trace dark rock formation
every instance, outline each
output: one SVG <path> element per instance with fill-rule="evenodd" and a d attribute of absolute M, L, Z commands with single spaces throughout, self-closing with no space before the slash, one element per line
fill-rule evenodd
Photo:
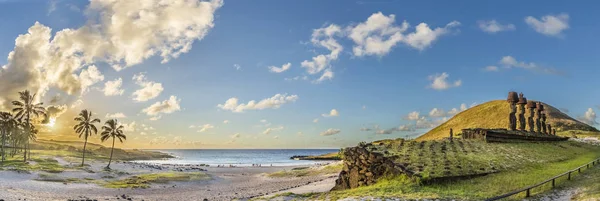
<path fill-rule="evenodd" d="M 394 163 L 391 158 L 384 157 L 383 154 L 369 151 L 362 143 L 361 145 L 344 149 L 343 153 L 344 163 L 343 169 L 340 173 L 335 186 L 332 190 L 339 190 L 350 189 L 373 184 L 380 178 L 391 175 L 406 174 L 413 177 L 413 173 L 408 170 L 402 165 Z"/>

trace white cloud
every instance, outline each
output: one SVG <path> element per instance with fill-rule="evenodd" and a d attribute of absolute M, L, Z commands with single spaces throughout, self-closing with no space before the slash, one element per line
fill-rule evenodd
<path fill-rule="evenodd" d="M 73 103 L 71 106 L 71 108 L 75 108 L 79 107 L 83 104 L 83 100 L 81 99 L 79 99 L 74 102 Z"/>
<path fill-rule="evenodd" d="M 189 128 L 196 128 L 196 126 L 194 125 L 190 125 Z"/>
<path fill-rule="evenodd" d="M 238 64 L 234 64 L 233 67 L 237 70 L 241 70 L 241 66 Z"/>
<path fill-rule="evenodd" d="M 92 65 L 86 69 L 82 70 L 79 76 L 79 80 L 81 84 L 82 93 L 86 92 L 88 87 L 93 85 L 98 82 L 104 80 L 104 76 L 98 70 L 96 66 Z"/>
<path fill-rule="evenodd" d="M 444 72 L 445 73 L 433 75 L 429 76 L 429 80 L 433 81 L 430 87 L 436 90 L 443 90 L 448 89 L 452 87 L 456 87 L 461 86 L 462 82 L 461 80 L 457 80 L 452 83 L 448 83 L 448 81 L 446 80 L 449 76 L 450 75 Z"/>
<path fill-rule="evenodd" d="M 128 132 L 135 132 L 136 130 L 136 122 L 134 121 L 128 124 L 124 123 L 122 123 L 120 124 L 124 126 L 124 127 L 123 131 Z"/>
<path fill-rule="evenodd" d="M 429 116 L 432 117 L 442 117 L 446 116 L 446 114 L 443 109 L 434 108 L 429 112 Z"/>
<path fill-rule="evenodd" d="M 163 117 L 160 115 L 156 116 L 154 116 L 148 119 L 151 121 L 156 121 L 161 119 Z"/>
<path fill-rule="evenodd" d="M 232 139 L 236 139 L 240 137 L 241 136 L 240 133 L 236 133 L 231 136 Z"/>
<path fill-rule="evenodd" d="M 463 111 L 467 110 L 467 107 L 465 103 L 462 103 L 460 107 L 460 110 Z M 470 106 L 473 107 L 475 104 L 476 106 L 476 103 L 472 103 L 474 104 Z"/>
<path fill-rule="evenodd" d="M 555 69 L 551 68 L 542 67 L 535 63 L 531 62 L 517 61 L 514 57 L 510 56 L 505 56 L 498 62 L 506 68 L 520 68 L 537 72 L 539 72 L 548 74 L 563 75 L 564 73 Z"/>
<path fill-rule="evenodd" d="M 477 23 L 480 29 L 485 32 L 492 33 L 492 34 L 495 33 L 503 31 L 511 31 L 516 29 L 514 25 L 512 24 L 508 24 L 504 25 L 499 23 L 495 20 L 491 20 L 487 21 L 483 20 L 481 20 L 477 22 Z"/>
<path fill-rule="evenodd" d="M 298 99 L 297 95 L 277 94 L 272 97 L 261 100 L 257 102 L 254 100 L 252 100 L 247 103 L 243 103 L 239 104 L 238 102 L 238 98 L 230 98 L 223 104 L 216 105 L 220 108 L 224 110 L 229 110 L 233 112 L 239 113 L 248 110 L 261 110 L 270 108 L 275 109 L 280 108 L 283 104 L 287 103 L 294 102 Z"/>
<path fill-rule="evenodd" d="M 229 120 L 225 120 L 224 119 L 223 124 L 228 124 L 229 122 Z"/>
<path fill-rule="evenodd" d="M 449 115 L 447 116 L 452 116 L 458 114 L 460 111 L 456 108 L 452 108 L 447 114 Z"/>
<path fill-rule="evenodd" d="M 320 83 L 326 80 L 332 80 L 334 76 L 334 73 L 329 69 L 328 69 L 323 72 L 323 73 L 319 78 L 319 79 L 313 81 L 313 83 Z"/>
<path fill-rule="evenodd" d="M 141 63 L 148 58 L 159 55 L 164 63 L 189 51 L 196 40 L 201 40 L 214 26 L 213 22 L 216 10 L 224 4 L 221 0 L 201 1 L 129 0 L 125 1 L 91 0 L 86 13 L 88 20 L 81 27 L 53 31 L 48 27 L 37 22 L 28 29 L 27 33 L 18 36 L 15 41 L 14 49 L 9 53 L 6 65 L 2 66 L 0 73 L 0 102 L 2 109 L 11 107 L 9 100 L 16 100 L 19 92 L 28 89 L 37 94 L 41 100 L 47 91 L 53 88 L 72 94 L 86 90 L 81 87 L 90 85 L 89 79 L 84 79 L 78 72 L 87 66 L 89 71 L 90 67 L 98 63 L 105 63 L 118 70 Z"/>
<path fill-rule="evenodd" d="M 322 114 L 323 117 L 334 117 L 339 116 L 339 112 L 335 109 L 333 109 L 327 114 Z"/>
<path fill-rule="evenodd" d="M 588 109 L 583 116 L 581 116 L 577 119 L 587 124 L 592 125 L 596 125 L 599 123 L 596 120 L 597 117 L 595 112 L 592 108 L 588 108 Z"/>
<path fill-rule="evenodd" d="M 104 89 L 101 91 L 103 91 L 105 96 L 112 96 L 121 95 L 124 93 L 124 89 L 121 89 L 122 84 L 122 80 L 123 79 L 119 78 L 112 81 L 107 81 L 104 85 Z"/>
<path fill-rule="evenodd" d="M 532 28 L 537 32 L 549 36 L 561 36 L 563 31 L 569 28 L 569 14 L 560 14 L 555 16 L 551 15 L 542 16 L 541 20 L 536 19 L 535 17 L 529 16 L 525 18 L 525 22 Z"/>
<path fill-rule="evenodd" d="M 141 111 L 145 113 L 149 116 L 157 116 L 162 113 L 166 114 L 175 112 L 180 110 L 180 106 L 179 104 L 181 100 L 179 98 L 178 100 L 176 96 L 169 96 L 171 97 L 167 100 L 160 102 L 160 101 L 153 104 L 147 108 L 146 108 Z"/>
<path fill-rule="evenodd" d="M 209 129 L 215 128 L 214 127 L 214 126 L 210 124 L 205 124 L 201 126 L 198 126 L 198 128 L 201 128 L 197 131 L 200 132 L 204 132 L 208 130 Z"/>
<path fill-rule="evenodd" d="M 313 119 L 313 123 L 318 123 L 319 119 L 318 118 L 314 118 L 316 119 Z"/>
<path fill-rule="evenodd" d="M 144 72 L 137 74 L 133 76 L 132 80 L 134 80 L 136 84 L 143 88 L 140 89 L 135 91 L 132 95 L 134 96 L 133 100 L 137 102 L 144 102 L 155 98 L 160 95 L 160 94 L 164 89 L 161 83 L 151 82 L 153 81 L 148 81 L 146 77 Z"/>
<path fill-rule="evenodd" d="M 395 25 L 395 15 L 386 16 L 380 12 L 371 15 L 366 21 L 353 26 L 348 26 L 349 33 L 348 37 L 354 41 L 355 45 L 353 48 L 353 52 L 355 56 L 364 56 L 373 55 L 382 56 L 387 55 L 396 44 L 400 42 L 419 50 L 423 50 L 428 47 L 441 36 L 449 33 L 453 27 L 460 25 L 456 20 L 449 23 L 444 27 L 439 27 L 432 30 L 426 23 L 421 23 L 417 25 L 414 32 L 408 34 L 404 34 L 410 27 L 409 23 L 405 21 L 399 26 Z"/>
<path fill-rule="evenodd" d="M 496 66 L 486 66 L 484 69 L 484 71 L 491 72 L 495 72 L 499 71 L 499 68 Z"/>
<path fill-rule="evenodd" d="M 418 120 L 420 115 L 419 112 L 415 111 L 412 112 L 410 112 L 406 117 L 405 115 L 404 119 L 409 120 Z"/>
<path fill-rule="evenodd" d="M 343 49 L 342 45 L 339 44 L 333 37 L 342 33 L 341 29 L 338 25 L 330 24 L 329 26 L 313 30 L 311 41 L 315 46 L 319 46 L 327 49 L 331 52 L 327 55 L 323 54 L 319 55 L 312 58 L 312 61 L 305 60 L 301 64 L 302 67 L 306 68 L 309 74 L 316 74 L 324 70 L 330 66 L 330 62 L 338 59 L 339 54 Z"/>
<path fill-rule="evenodd" d="M 107 113 L 105 116 L 105 118 L 112 119 L 122 118 L 126 118 L 126 115 L 122 113 L 117 113 L 111 114 Z"/>
<path fill-rule="evenodd" d="M 303 80 L 308 80 L 308 76 L 296 76 L 292 78 L 284 78 L 284 80 L 288 81 Z"/>
<path fill-rule="evenodd" d="M 278 126 L 280 127 L 271 128 L 267 128 L 264 132 L 263 130 L 263 134 L 267 135 L 271 133 L 272 132 L 283 130 L 285 128 L 282 126 Z"/>
<path fill-rule="evenodd" d="M 282 67 L 270 66 L 268 67 L 270 71 L 271 72 L 276 73 L 280 73 L 286 71 L 291 68 L 291 63 L 287 63 L 281 66 Z"/>
<path fill-rule="evenodd" d="M 341 131 L 342 130 L 338 129 L 329 128 L 329 129 L 325 131 L 320 133 L 321 136 L 328 136 L 337 134 L 341 132 Z"/>
<path fill-rule="evenodd" d="M 279 136 L 275 136 L 272 138 L 276 139 L 279 139 Z"/>

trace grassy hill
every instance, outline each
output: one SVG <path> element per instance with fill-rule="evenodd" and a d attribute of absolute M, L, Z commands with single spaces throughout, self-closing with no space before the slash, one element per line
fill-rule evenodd
<path fill-rule="evenodd" d="M 460 133 L 461 129 L 470 128 L 507 128 L 508 124 L 509 106 L 507 102 L 503 100 L 495 100 L 475 106 L 456 115 L 444 123 L 417 138 L 418 141 L 441 139 L 449 136 L 449 130 L 453 129 L 455 133 Z M 568 135 L 580 133 L 584 133 L 587 135 L 600 135 L 600 132 L 595 128 L 579 121 L 571 117 L 548 104 L 544 103 L 547 114 L 547 122 L 557 129 L 557 134 Z"/>

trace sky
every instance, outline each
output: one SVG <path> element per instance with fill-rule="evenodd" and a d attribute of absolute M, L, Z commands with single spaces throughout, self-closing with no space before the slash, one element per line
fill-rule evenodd
<path fill-rule="evenodd" d="M 391 138 L 414 138 L 470 107 L 492 100 L 505 99 L 508 91 L 523 92 L 528 99 L 544 101 L 593 126 L 598 126 L 595 111 L 600 109 L 598 82 L 600 58 L 600 26 L 597 1 L 586 1 L 577 3 L 540 1 L 463 1 L 459 2 L 378 0 L 374 1 L 278 1 L 262 0 L 248 1 L 218 0 L 206 1 L 184 0 L 163 1 L 153 0 L 93 0 L 89 1 L 67 0 L 0 0 L 0 110 L 9 111 L 18 91 L 29 90 L 38 94 L 38 100 L 48 107 L 50 117 L 43 122 L 40 139 L 79 140 L 72 129 L 74 117 L 83 109 L 91 110 L 102 122 L 115 118 L 125 126 L 126 142 L 115 146 L 127 148 L 334 148 L 353 146 L 359 142 Z M 99 144 L 98 135 L 91 140 Z"/>

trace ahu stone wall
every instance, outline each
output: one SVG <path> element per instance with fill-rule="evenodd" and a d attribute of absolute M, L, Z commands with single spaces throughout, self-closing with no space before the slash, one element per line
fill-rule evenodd
<path fill-rule="evenodd" d="M 362 186 L 371 185 L 377 182 L 378 179 L 389 175 L 397 175 L 404 172 L 402 167 L 400 167 L 393 162 L 390 158 L 386 158 L 383 154 L 371 151 L 364 145 L 358 145 L 360 146 L 343 149 L 343 158 L 344 162 L 343 169 L 340 173 L 335 186 L 332 190 L 339 190 L 356 188 Z"/>

